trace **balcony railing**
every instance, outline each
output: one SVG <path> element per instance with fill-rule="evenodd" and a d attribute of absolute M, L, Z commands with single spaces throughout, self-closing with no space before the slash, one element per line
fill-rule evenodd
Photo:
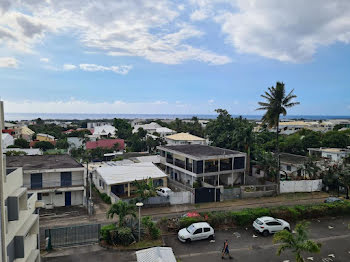
<path fill-rule="evenodd" d="M 175 165 L 178 167 L 185 169 L 185 162 L 181 160 L 177 159 L 175 159 Z"/>
<path fill-rule="evenodd" d="M 167 156 L 166 161 L 168 163 L 173 164 L 173 158 L 168 158 Z"/>
<path fill-rule="evenodd" d="M 61 180 L 55 181 L 48 181 L 34 182 L 27 184 L 27 183 L 22 186 L 29 188 L 27 189 L 41 189 L 50 188 L 65 187 L 84 186 L 84 180 L 82 179 L 79 180 L 74 180 L 70 181 L 66 180 L 62 181 Z"/>
<path fill-rule="evenodd" d="M 186 167 L 186 171 L 187 170 L 192 172 L 192 163 L 187 163 Z"/>

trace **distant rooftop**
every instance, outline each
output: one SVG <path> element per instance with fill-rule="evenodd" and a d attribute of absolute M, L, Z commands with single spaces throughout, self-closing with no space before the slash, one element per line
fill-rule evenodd
<path fill-rule="evenodd" d="M 83 167 L 81 164 L 68 155 L 62 154 L 64 155 L 37 155 L 15 156 L 6 156 L 6 164 L 8 168 L 23 167 L 23 170 L 51 169 L 70 168 L 79 168 Z"/>
<path fill-rule="evenodd" d="M 294 164 L 302 164 L 306 162 L 307 161 L 307 157 L 305 156 L 298 155 L 287 153 L 280 153 L 280 161 L 282 162 Z"/>
<path fill-rule="evenodd" d="M 308 148 L 308 150 L 315 151 L 323 152 L 338 153 L 350 153 L 350 149 L 342 148 L 324 148 L 320 147 L 322 148 Z"/>
<path fill-rule="evenodd" d="M 182 141 L 182 140 L 191 141 L 205 141 L 205 139 L 188 133 L 178 133 L 176 134 L 170 135 L 165 137 L 165 138 L 173 140 Z"/>
<path fill-rule="evenodd" d="M 223 155 L 228 155 L 241 154 L 242 152 L 226 149 L 211 146 L 203 145 L 191 144 L 193 145 L 177 145 L 163 146 L 159 147 L 159 149 L 163 149 L 162 148 L 180 152 L 181 153 L 194 156 L 199 158 L 202 157 L 218 156 Z"/>

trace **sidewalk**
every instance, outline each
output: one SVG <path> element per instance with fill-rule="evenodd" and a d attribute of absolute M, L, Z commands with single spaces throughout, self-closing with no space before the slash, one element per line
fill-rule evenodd
<path fill-rule="evenodd" d="M 141 212 L 143 216 L 152 216 L 155 220 L 165 216 L 170 217 L 175 217 L 191 211 L 204 212 L 226 210 L 240 210 L 245 208 L 266 207 L 271 207 L 275 206 L 305 204 L 319 203 L 323 202 L 325 198 L 329 196 L 327 193 L 321 192 L 316 192 L 312 193 L 299 193 L 285 194 L 274 197 L 268 197 L 249 199 L 239 199 L 230 201 L 183 205 L 176 205 L 167 207 L 153 208 L 143 208 Z M 106 218 L 106 212 L 108 208 L 106 204 L 106 211 L 105 208 L 99 208 L 95 215 L 90 217 L 87 215 L 81 215 L 76 217 L 54 218 L 47 219 L 43 218 L 40 219 L 40 227 L 45 228 L 73 225 L 95 223 L 107 223 L 111 221 Z"/>

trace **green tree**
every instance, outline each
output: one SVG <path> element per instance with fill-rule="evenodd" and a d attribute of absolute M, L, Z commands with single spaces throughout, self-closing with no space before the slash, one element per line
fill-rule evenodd
<path fill-rule="evenodd" d="M 303 164 L 302 168 L 302 172 L 303 170 L 305 174 L 306 175 L 311 179 L 318 179 L 320 176 L 321 170 L 320 166 L 319 166 L 314 158 L 310 157 L 308 157 L 307 161 Z"/>
<path fill-rule="evenodd" d="M 296 262 L 303 262 L 305 261 L 302 255 L 302 253 L 306 252 L 311 253 L 319 253 L 321 248 L 321 244 L 308 239 L 308 228 L 309 222 L 304 222 L 302 223 L 298 223 L 295 228 L 295 235 L 286 230 L 281 231 L 275 234 L 273 239 L 274 243 L 281 243 L 277 251 L 278 256 L 284 251 L 288 249 L 292 251 L 295 255 Z"/>
<path fill-rule="evenodd" d="M 350 166 L 346 165 L 344 165 L 340 173 L 339 174 L 339 178 L 340 184 L 346 188 L 346 198 L 349 199 L 350 181 Z"/>
<path fill-rule="evenodd" d="M 350 139 L 348 135 L 346 133 L 337 131 L 330 131 L 325 133 L 322 139 L 322 146 L 325 147 L 344 148 L 349 145 L 350 145 Z"/>
<path fill-rule="evenodd" d="M 153 179 L 149 179 L 149 181 L 145 180 L 137 181 L 135 180 L 132 185 L 136 187 L 136 193 L 141 200 L 148 199 L 149 197 L 156 196 L 156 189 L 153 183 Z"/>
<path fill-rule="evenodd" d="M 277 168 L 278 170 L 276 156 L 273 154 L 269 152 L 260 151 L 260 152 L 256 161 L 255 162 L 258 166 L 264 173 L 265 177 L 275 180 L 277 176 Z"/>
<path fill-rule="evenodd" d="M 107 216 L 108 220 L 110 217 L 111 219 L 115 216 L 113 215 L 118 215 L 119 223 L 119 227 L 122 227 L 125 223 L 125 218 L 128 216 L 136 217 L 136 212 L 135 214 L 136 206 L 132 205 L 129 204 L 129 203 L 119 200 L 119 201 L 111 205 L 111 206 L 107 212 Z"/>
<path fill-rule="evenodd" d="M 51 143 L 47 141 L 40 141 L 35 143 L 34 148 L 39 148 L 43 150 L 44 151 L 51 149 L 54 149 L 54 145 Z"/>
<path fill-rule="evenodd" d="M 29 147 L 29 142 L 22 138 L 19 138 L 15 140 L 14 143 L 15 146 L 21 148 L 29 148 L 30 146 Z"/>
<path fill-rule="evenodd" d="M 67 140 L 67 138 L 62 138 L 64 139 L 59 139 L 56 144 L 56 147 L 59 149 L 67 149 L 69 148 L 69 144 Z"/>
<path fill-rule="evenodd" d="M 116 136 L 119 138 L 123 139 L 127 139 L 131 137 L 132 133 L 132 128 L 130 124 L 127 120 L 123 119 L 121 119 L 115 118 L 113 124 L 116 129 Z"/>
<path fill-rule="evenodd" d="M 286 95 L 285 86 L 283 82 L 277 82 L 276 87 L 272 87 L 268 88 L 268 93 L 266 90 L 264 94 L 260 96 L 267 100 L 264 102 L 259 102 L 260 107 L 256 110 L 262 110 L 266 111 L 262 118 L 263 123 L 266 123 L 270 128 L 272 127 L 276 128 L 276 140 L 277 166 L 278 166 L 277 171 L 277 183 L 279 184 L 280 179 L 280 175 L 279 150 L 279 127 L 280 115 L 282 114 L 283 116 L 287 115 L 287 109 L 299 104 L 299 102 L 293 102 L 293 99 L 297 97 L 293 93 L 294 89 Z"/>

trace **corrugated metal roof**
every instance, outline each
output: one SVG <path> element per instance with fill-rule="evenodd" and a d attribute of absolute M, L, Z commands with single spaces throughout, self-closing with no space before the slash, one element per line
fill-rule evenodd
<path fill-rule="evenodd" d="M 171 247 L 152 247 L 154 248 L 150 248 L 142 250 L 136 251 L 137 262 L 176 262 L 176 259 Z"/>
<path fill-rule="evenodd" d="M 171 135 L 165 137 L 165 138 L 173 140 L 177 140 L 194 141 L 205 141 L 205 139 L 188 133 L 179 133 Z"/>

